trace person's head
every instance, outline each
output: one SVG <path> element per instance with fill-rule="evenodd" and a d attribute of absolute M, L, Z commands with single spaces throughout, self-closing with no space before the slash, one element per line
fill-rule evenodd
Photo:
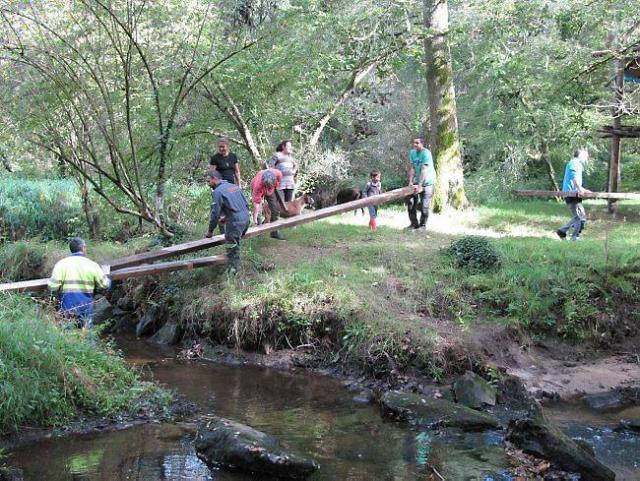
<path fill-rule="evenodd" d="M 86 253 L 86 245 L 85 241 L 81 238 L 79 237 L 75 237 L 71 239 L 70 238 L 69 247 L 70 251 L 72 254 L 79 253 Z"/>
<path fill-rule="evenodd" d="M 276 180 L 276 176 L 274 173 L 269 170 L 265 170 L 263 173 L 262 178 L 262 182 L 263 186 L 267 188 L 271 188 L 275 186 Z"/>
<path fill-rule="evenodd" d="M 207 181 L 209 186 L 214 189 L 222 182 L 222 177 L 219 171 L 211 171 L 207 173 Z"/>
<path fill-rule="evenodd" d="M 228 139 L 224 138 L 220 138 L 217 143 L 218 147 L 218 151 L 221 155 L 226 157 L 229 153 L 230 152 Z"/>
<path fill-rule="evenodd" d="M 372 182 L 380 182 L 381 178 L 381 173 L 379 170 L 375 170 L 370 173 L 370 178 Z"/>
<path fill-rule="evenodd" d="M 589 154 L 587 150 L 585 149 L 579 149 L 574 152 L 574 157 L 580 160 L 581 162 L 586 163 L 589 159 Z"/>
<path fill-rule="evenodd" d="M 424 147 L 424 142 L 422 138 L 415 138 L 413 141 L 412 145 L 415 150 L 417 151 L 421 151 Z"/>
<path fill-rule="evenodd" d="M 290 140 L 283 140 L 278 144 L 276 148 L 276 152 L 278 152 L 282 153 L 286 155 L 292 153 L 292 145 Z"/>

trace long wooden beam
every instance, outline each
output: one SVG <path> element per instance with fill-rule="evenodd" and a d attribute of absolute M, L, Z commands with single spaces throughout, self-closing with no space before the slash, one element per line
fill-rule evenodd
<path fill-rule="evenodd" d="M 128 278 L 133 278 L 162 273 L 184 270 L 188 270 L 208 266 L 224 264 L 227 259 L 225 255 L 217 255 L 185 260 L 181 260 L 155 264 L 149 264 L 121 269 L 110 273 L 109 276 L 112 281 Z M 0 291 L 7 292 L 22 292 L 43 290 L 47 288 L 47 279 L 32 280 L 0 284 Z M 109 266 L 103 266 L 103 269 L 107 270 Z"/>
<path fill-rule="evenodd" d="M 258 226 L 249 229 L 243 239 L 248 239 L 280 229 L 296 226 L 360 208 L 384 203 L 404 198 L 413 193 L 412 187 L 404 187 L 375 196 L 333 206 L 323 209 L 307 212 L 297 216 Z M 219 235 L 209 238 L 201 239 L 156 250 L 142 253 L 118 259 L 108 262 L 112 271 L 173 256 L 180 255 L 224 244 L 225 240 L 223 235 Z"/>
<path fill-rule="evenodd" d="M 583 199 L 599 199 L 622 200 L 640 200 L 640 193 L 620 193 L 598 192 L 591 192 L 589 193 L 582 193 L 579 197 Z M 533 197 L 576 197 L 576 192 L 554 191 L 532 190 L 512 190 L 513 194 L 518 196 Z"/>
<path fill-rule="evenodd" d="M 137 254 L 105 263 L 104 269 L 110 272 L 110 279 L 117 280 L 179 270 L 191 269 L 210 265 L 223 264 L 226 260 L 226 256 L 213 256 L 155 264 L 138 265 L 172 256 L 184 254 L 224 244 L 224 236 L 219 235 L 211 238 L 207 238 L 176 245 L 154 251 Z M 371 205 L 376 205 L 404 198 L 413 193 L 413 189 L 409 186 L 375 196 L 346 203 L 307 213 L 249 229 L 245 235 L 245 239 L 255 237 L 280 229 L 299 225 Z M 48 279 L 38 279 L 11 283 L 0 284 L 0 291 L 11 292 L 18 292 L 42 290 L 46 288 Z"/>

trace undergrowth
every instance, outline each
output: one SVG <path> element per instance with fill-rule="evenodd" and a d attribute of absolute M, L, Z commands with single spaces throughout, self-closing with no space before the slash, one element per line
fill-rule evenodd
<path fill-rule="evenodd" d="M 25 425 L 48 426 L 60 425 L 81 417 L 104 417 L 119 414 L 134 414 L 140 411 L 166 406 L 171 399 L 171 395 L 148 382 L 141 381 L 139 373 L 128 365 L 110 346 L 79 330 L 61 330 L 52 318 L 25 296 L 1 294 L 0 299 L 0 433 L 12 432 Z"/>

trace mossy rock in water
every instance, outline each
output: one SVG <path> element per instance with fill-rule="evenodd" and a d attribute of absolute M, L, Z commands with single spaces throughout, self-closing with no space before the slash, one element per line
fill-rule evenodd
<path fill-rule="evenodd" d="M 536 416 L 526 419 L 514 420 L 509 425 L 507 439 L 522 450 L 530 454 L 547 459 L 566 471 L 580 473 L 580 479 L 587 481 L 606 481 L 615 480 L 615 473 L 596 459 L 593 454 L 593 450 L 585 447 L 575 442 L 542 416 Z"/>
<path fill-rule="evenodd" d="M 471 371 L 467 371 L 464 375 L 455 381 L 453 388 L 455 393 L 456 401 L 466 406 L 473 408 L 479 408 L 485 405 L 495 406 L 496 402 L 496 390 L 485 380 Z"/>
<path fill-rule="evenodd" d="M 275 477 L 289 479 L 304 479 L 320 467 L 315 461 L 284 451 L 274 437 L 245 425 L 221 418 L 215 418 L 199 427 L 195 443 L 197 455 L 202 460 L 210 467 L 223 467 L 228 469 L 267 474 Z"/>
<path fill-rule="evenodd" d="M 465 406 L 443 399 L 433 399 L 418 394 L 389 391 L 382 396 L 381 401 L 383 415 L 400 420 L 404 420 L 425 427 L 457 427 L 468 430 L 475 430 L 499 427 L 499 422 L 494 416 L 474 410 Z"/>

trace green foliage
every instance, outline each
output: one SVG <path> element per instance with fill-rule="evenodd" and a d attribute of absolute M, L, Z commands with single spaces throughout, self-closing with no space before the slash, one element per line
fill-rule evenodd
<path fill-rule="evenodd" d="M 139 409 L 166 405 L 171 396 L 150 383 L 141 381 L 138 372 L 128 366 L 120 356 L 108 345 L 101 342 L 93 334 L 80 331 L 64 331 L 55 324 L 50 316 L 40 309 L 27 297 L 2 294 L 0 298 L 0 432 L 6 433 L 26 424 L 43 426 L 60 425 L 80 416 L 109 416 L 118 413 L 136 413 Z"/>
<path fill-rule="evenodd" d="M 43 275 L 43 268 L 45 264 L 45 246 L 34 242 L 18 242 L 14 243 L 7 243 L 0 248 L 0 279 L 17 281 L 31 279 L 39 277 Z"/>
<path fill-rule="evenodd" d="M 81 201 L 77 184 L 70 180 L 45 180 L 39 181 L 29 180 L 13 177 L 0 178 L 0 239 L 7 240 L 15 240 L 36 237 L 44 239 L 62 239 L 82 233 L 84 220 Z"/>
<path fill-rule="evenodd" d="M 489 240 L 483 237 L 471 236 L 467 236 L 453 242 L 447 250 L 448 255 L 452 257 L 458 267 L 468 268 L 472 270 L 486 270 L 493 269 L 500 266 L 501 262 L 500 256 Z"/>

